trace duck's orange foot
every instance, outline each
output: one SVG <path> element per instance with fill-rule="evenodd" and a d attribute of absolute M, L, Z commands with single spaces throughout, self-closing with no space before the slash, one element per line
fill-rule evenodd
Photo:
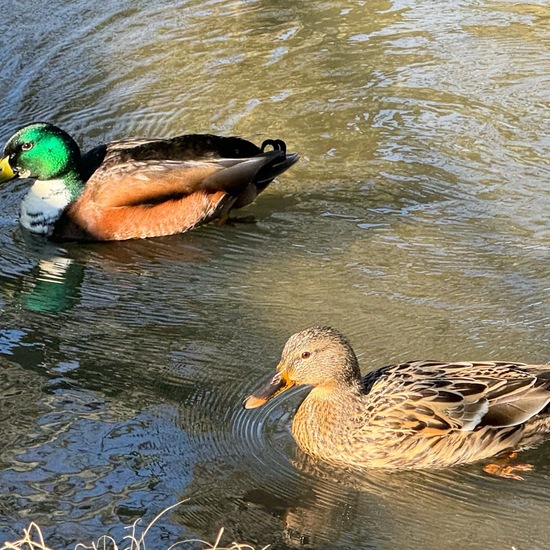
<path fill-rule="evenodd" d="M 523 477 L 515 472 L 520 471 L 518 472 L 533 471 L 533 465 L 529 464 L 503 465 L 504 464 L 491 463 L 483 467 L 484 471 L 489 474 L 509 479 L 521 480 L 525 479 Z"/>
<path fill-rule="evenodd" d="M 228 223 L 229 218 L 229 214 L 227 213 L 225 213 L 216 218 L 213 223 L 218 226 L 222 226 Z"/>
<path fill-rule="evenodd" d="M 230 217 L 228 214 L 224 214 L 216 219 L 214 223 L 218 226 L 229 225 L 240 223 L 245 223 L 249 224 L 257 222 L 257 219 L 253 216 Z"/>

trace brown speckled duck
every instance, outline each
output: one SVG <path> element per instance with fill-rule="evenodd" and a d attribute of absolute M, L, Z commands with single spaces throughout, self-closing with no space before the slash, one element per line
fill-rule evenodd
<path fill-rule="evenodd" d="M 0 164 L 0 184 L 15 177 L 30 178 L 36 180 L 21 204 L 20 222 L 30 232 L 47 236 L 55 240 L 77 240 L 100 241 L 153 237 L 181 233 L 214 219 L 225 219 L 230 211 L 250 204 L 269 183 L 298 160 L 299 155 L 287 153 L 285 143 L 280 140 L 265 140 L 260 148 L 243 138 L 193 134 L 166 139 L 128 139 L 101 145 L 83 155 L 73 138 L 56 126 L 46 123 L 34 123 L 19 130 L 8 140 Z"/>
<path fill-rule="evenodd" d="M 245 400 L 244 408 L 255 408 L 297 384 L 314 386 L 296 412 L 291 431 L 298 444 L 306 453 L 337 465 L 359 468 L 376 468 L 399 469 L 447 467 L 485 459 L 535 445 L 550 431 L 550 365 L 529 365 L 512 362 L 455 362 L 415 361 L 382 367 L 361 378 L 358 362 L 351 346 L 339 332 L 330 327 L 316 326 L 292 335 L 285 346 L 275 375 L 268 384 Z M 492 473 L 517 478 L 514 469 L 529 469 L 529 464 L 486 469 Z"/>

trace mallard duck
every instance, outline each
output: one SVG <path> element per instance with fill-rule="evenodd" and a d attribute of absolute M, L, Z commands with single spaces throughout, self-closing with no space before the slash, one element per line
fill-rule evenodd
<path fill-rule="evenodd" d="M 248 141 L 235 137 L 193 134 L 164 139 L 128 139 L 101 145 L 82 155 L 75 140 L 59 127 L 46 123 L 34 123 L 19 130 L 9 139 L 4 149 L 4 157 L 0 162 L 0 183 L 16 177 L 36 179 L 22 203 L 20 222 L 28 231 L 58 240 L 69 239 L 99 241 L 152 237 L 181 233 L 214 219 L 225 219 L 230 211 L 250 204 L 271 181 L 295 163 L 300 155 L 286 153 L 286 144 L 280 140 L 265 140 L 260 148 Z"/>
<path fill-rule="evenodd" d="M 274 377 L 264 386 L 245 400 L 244 407 L 249 409 L 260 406 L 293 386 L 305 384 L 313 387 L 296 412 L 292 425 L 292 433 L 300 448 L 309 454 L 333 464 L 355 468 L 376 468 L 401 469 L 446 467 L 473 462 L 535 445 L 550 431 L 550 365 L 529 365 L 513 362 L 459 362 L 415 361 L 382 367 L 362 377 L 354 350 L 342 334 L 330 327 L 315 326 L 291 336 L 285 346 Z M 501 473 L 507 477 L 516 477 L 510 469 Z"/>

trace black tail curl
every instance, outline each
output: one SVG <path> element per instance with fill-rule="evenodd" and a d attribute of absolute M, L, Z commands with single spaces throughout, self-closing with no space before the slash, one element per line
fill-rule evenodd
<path fill-rule="evenodd" d="M 266 147 L 272 146 L 270 147 L 272 147 L 274 151 L 280 151 L 286 154 L 286 144 L 283 140 L 277 139 L 268 139 L 264 141 L 263 142 L 260 149 L 262 153 L 265 152 Z"/>

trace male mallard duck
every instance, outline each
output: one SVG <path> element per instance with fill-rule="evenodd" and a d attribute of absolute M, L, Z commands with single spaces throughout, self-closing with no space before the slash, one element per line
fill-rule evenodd
<path fill-rule="evenodd" d="M 315 326 L 291 336 L 285 346 L 275 375 L 268 384 L 245 400 L 244 408 L 256 408 L 295 385 L 307 384 L 314 387 L 296 411 L 291 430 L 299 446 L 307 453 L 334 464 L 362 468 L 381 468 L 396 469 L 444 467 L 467 463 L 535 445 L 550 431 L 550 365 L 529 365 L 511 362 L 456 362 L 416 361 L 382 367 L 361 378 L 358 361 L 349 343 L 339 332 L 329 327 Z M 509 466 L 499 474 L 516 477 Z"/>
<path fill-rule="evenodd" d="M 24 127 L 9 139 L 4 150 L 4 157 L 0 162 L 0 183 L 16 177 L 31 178 L 37 180 L 22 202 L 20 222 L 29 231 L 54 238 L 101 241 L 152 237 L 180 233 L 217 218 L 225 218 L 230 210 L 250 204 L 269 183 L 298 160 L 299 154 L 286 154 L 286 144 L 280 140 L 266 140 L 260 148 L 245 139 L 207 135 L 185 135 L 167 139 L 132 139 L 117 141 L 98 146 L 82 156 L 76 142 L 64 131 L 48 123 L 36 123 Z"/>

